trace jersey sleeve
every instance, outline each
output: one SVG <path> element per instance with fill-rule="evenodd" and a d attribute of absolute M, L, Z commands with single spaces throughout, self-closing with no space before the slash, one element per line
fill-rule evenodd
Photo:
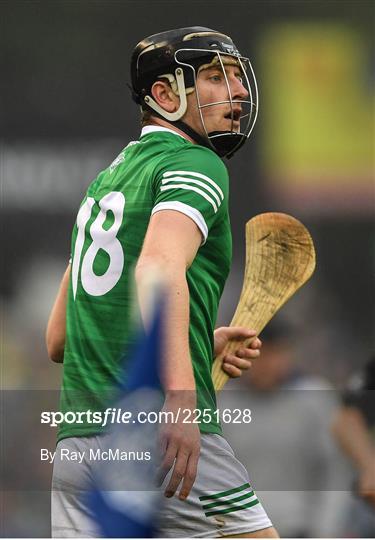
<path fill-rule="evenodd" d="M 179 151 L 163 160 L 159 167 L 156 175 L 154 188 L 155 198 L 152 214 L 162 210 L 175 210 L 185 214 L 193 220 L 201 231 L 204 243 L 212 227 L 228 210 L 228 172 L 222 161 L 211 151 L 203 147 L 193 145 Z"/>

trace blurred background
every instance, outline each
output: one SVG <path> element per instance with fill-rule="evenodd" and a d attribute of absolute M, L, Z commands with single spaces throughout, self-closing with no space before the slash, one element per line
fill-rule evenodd
<path fill-rule="evenodd" d="M 139 113 L 127 87 L 129 59 L 134 45 L 143 37 L 169 28 L 193 25 L 207 26 L 230 34 L 243 54 L 250 57 L 257 76 L 260 92 L 260 109 L 257 125 L 247 145 L 228 163 L 231 179 L 231 211 L 234 246 L 233 268 L 223 298 L 218 324 L 229 324 L 240 294 L 244 264 L 244 227 L 247 220 L 260 212 L 277 211 L 294 215 L 310 229 L 317 250 L 317 269 L 312 279 L 274 320 L 286 326 L 288 344 L 293 350 L 294 366 L 307 377 L 315 377 L 332 398 L 338 400 L 350 377 L 363 366 L 374 349 L 374 140 L 374 4 L 372 0 L 222 1 L 45 0 L 37 1 L 4 0 L 0 3 L 2 56 L 0 125 L 1 133 L 1 230 L 2 262 L 0 272 L 1 308 L 1 387 L 11 393 L 19 411 L 27 410 L 32 401 L 30 391 L 46 391 L 57 408 L 57 395 L 49 392 L 60 388 L 61 367 L 48 361 L 44 345 L 45 324 L 70 254 L 70 234 L 80 202 L 90 181 L 112 162 L 126 144 L 140 135 Z M 47 489 L 37 492 L 12 481 L 2 493 L 2 536 L 49 536 L 49 495 Z M 18 476 L 50 476 L 50 466 L 29 460 L 25 449 L 31 444 L 53 448 L 55 433 L 41 428 L 35 418 L 29 424 L 15 420 L 10 409 L 2 411 L 2 432 L 8 432 L 7 455 L 1 455 L 2 475 L 14 469 Z M 314 530 L 315 536 L 354 536 L 344 520 L 350 506 L 351 471 L 348 462 L 341 482 L 336 483 L 328 514 L 333 518 L 330 527 Z"/>

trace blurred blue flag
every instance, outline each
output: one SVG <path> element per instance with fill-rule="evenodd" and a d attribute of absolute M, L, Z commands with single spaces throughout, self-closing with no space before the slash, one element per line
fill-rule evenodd
<path fill-rule="evenodd" d="M 121 390 L 122 394 L 114 406 L 118 411 L 131 413 L 131 420 L 127 423 L 114 423 L 102 438 L 102 451 L 115 458 L 94 465 L 94 488 L 89 494 L 89 505 L 92 515 L 104 537 L 146 538 L 156 536 L 157 520 L 159 516 L 163 498 L 161 491 L 156 488 L 155 482 L 157 469 L 160 464 L 158 442 L 158 421 L 154 422 L 155 416 L 163 406 L 163 396 L 159 377 L 161 352 L 162 318 L 163 305 L 160 299 L 156 304 L 153 319 L 148 330 L 136 348 L 131 362 L 126 363 L 129 369 L 126 380 Z M 152 422 L 144 421 L 149 412 L 152 416 Z"/>

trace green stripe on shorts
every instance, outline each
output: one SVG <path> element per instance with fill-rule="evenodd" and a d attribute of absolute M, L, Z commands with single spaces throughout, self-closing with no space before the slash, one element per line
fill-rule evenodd
<path fill-rule="evenodd" d="M 256 504 L 260 504 L 258 499 L 255 500 L 250 502 L 244 505 L 234 506 L 226 509 L 213 511 L 204 514 L 208 517 L 214 515 L 225 514 L 249 508 L 256 505 Z"/>
<path fill-rule="evenodd" d="M 206 509 L 212 508 L 216 506 L 221 506 L 231 504 L 237 502 L 239 502 L 247 498 L 254 496 L 254 490 L 250 492 L 240 496 L 233 499 L 220 501 L 216 501 L 203 506 L 203 509 L 208 510 Z"/>
<path fill-rule="evenodd" d="M 203 508 L 207 517 L 220 514 L 226 514 L 249 508 L 260 503 L 256 495 L 248 482 L 238 487 L 225 491 L 199 497 L 200 501 L 211 501 L 201 507 Z M 247 499 L 253 499 L 246 503 L 241 505 L 234 504 L 245 500 Z M 228 508 L 219 508 L 224 506 Z"/>
<path fill-rule="evenodd" d="M 249 483 L 246 483 L 236 488 L 231 489 L 227 491 L 221 492 L 215 494 L 209 495 L 200 496 L 198 500 L 203 501 L 211 499 L 216 499 L 234 494 L 235 493 L 239 492 L 251 487 Z"/>

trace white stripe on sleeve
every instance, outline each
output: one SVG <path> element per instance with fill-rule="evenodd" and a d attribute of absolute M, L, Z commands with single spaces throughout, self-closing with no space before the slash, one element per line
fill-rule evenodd
<path fill-rule="evenodd" d="M 207 176 L 201 173 L 189 171 L 168 171 L 163 174 L 164 179 L 165 178 L 169 178 L 171 176 L 179 175 L 184 176 L 189 175 L 187 176 L 191 176 L 204 180 L 210 184 L 216 189 L 220 196 L 223 201 L 224 197 L 224 194 L 220 187 L 217 183 Z"/>
<path fill-rule="evenodd" d="M 182 202 L 177 201 L 159 202 L 152 210 L 151 215 L 152 215 L 159 211 L 166 210 L 173 210 L 178 211 L 186 215 L 192 219 L 200 230 L 203 237 L 202 245 L 204 244 L 207 238 L 208 234 L 208 228 L 204 218 L 200 211 Z"/>
<path fill-rule="evenodd" d="M 214 212 L 216 213 L 218 209 L 216 204 L 214 200 L 212 198 L 199 188 L 190 185 L 184 184 L 173 184 L 175 185 L 166 186 L 162 186 L 160 187 L 160 191 L 165 191 L 173 189 L 181 189 L 191 191 L 193 191 L 197 193 L 207 200 L 212 206 L 214 208 Z"/>
<path fill-rule="evenodd" d="M 185 183 L 198 185 L 202 187 L 207 191 L 214 197 L 219 207 L 221 205 L 221 201 L 217 193 L 209 186 L 205 183 L 199 180 L 194 179 L 180 176 L 175 176 L 177 177 L 172 177 L 167 179 L 163 179 L 162 182 L 163 185 L 172 182 L 185 182 Z"/>

